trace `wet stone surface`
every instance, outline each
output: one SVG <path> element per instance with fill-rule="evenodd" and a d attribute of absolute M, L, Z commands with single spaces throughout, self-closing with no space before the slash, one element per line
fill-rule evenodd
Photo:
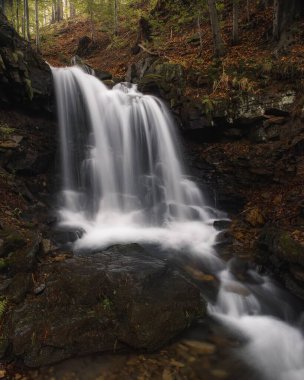
<path fill-rule="evenodd" d="M 125 246 L 114 246 L 101 253 L 71 257 L 65 256 L 55 261 L 43 262 L 34 269 L 32 255 L 23 270 L 14 260 L 14 271 L 7 287 L 3 293 L 9 300 L 16 303 L 10 296 L 10 288 L 14 287 L 14 294 L 18 294 L 15 287 L 19 284 L 23 288 L 17 303 L 8 310 L 5 317 L 2 335 L 5 339 L 6 355 L 22 359 L 26 365 L 33 367 L 54 363 L 67 358 L 100 352 L 116 352 L 136 349 L 144 352 L 156 350 L 191 325 L 196 319 L 205 315 L 205 302 L 201 299 L 199 289 L 189 281 L 177 270 L 170 267 L 162 260 L 149 256 L 141 246 L 132 244 Z M 30 282 L 22 281 L 32 269 L 33 273 Z"/>

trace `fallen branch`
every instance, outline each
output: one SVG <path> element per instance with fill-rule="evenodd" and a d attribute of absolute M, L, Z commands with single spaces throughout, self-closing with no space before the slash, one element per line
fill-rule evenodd
<path fill-rule="evenodd" d="M 141 44 L 138 44 L 139 47 L 143 50 L 149 54 L 153 56 L 157 56 L 160 57 L 161 55 L 159 53 L 153 52 L 145 47 Z"/>

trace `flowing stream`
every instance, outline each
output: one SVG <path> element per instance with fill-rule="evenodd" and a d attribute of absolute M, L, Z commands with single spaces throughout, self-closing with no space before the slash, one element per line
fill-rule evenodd
<path fill-rule="evenodd" d="M 301 317 L 289 304 L 287 295 L 273 284 L 271 280 L 252 271 L 247 272 L 248 280 L 240 283 L 233 274 L 229 265 L 217 255 L 214 247 L 218 233 L 213 226 L 214 220 L 222 218 L 222 214 L 207 206 L 199 188 L 186 173 L 182 165 L 181 153 L 170 113 L 159 99 L 139 93 L 134 85 L 122 83 L 109 90 L 100 80 L 76 67 L 52 69 L 55 83 L 60 133 L 63 187 L 60 209 L 60 225 L 64 228 L 78 230 L 80 234 L 73 247 L 76 251 L 88 249 L 95 250 L 121 243 L 153 244 L 171 252 L 184 252 L 201 257 L 207 271 L 219 279 L 220 285 L 217 299 L 209 301 L 209 313 L 236 334 L 241 335 L 245 342 L 239 355 L 258 372 L 261 379 L 292 380 L 304 380 L 304 340 L 301 328 Z"/>

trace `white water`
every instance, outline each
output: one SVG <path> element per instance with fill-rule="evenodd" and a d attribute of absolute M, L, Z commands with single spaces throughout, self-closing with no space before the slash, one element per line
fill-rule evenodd
<path fill-rule="evenodd" d="M 207 206 L 200 191 L 194 182 L 186 175 L 181 163 L 181 156 L 171 117 L 164 105 L 155 97 L 143 95 L 137 91 L 135 86 L 120 84 L 110 90 L 94 77 L 83 72 L 77 67 L 53 70 L 57 99 L 61 146 L 63 187 L 60 220 L 61 226 L 83 231 L 83 235 L 74 243 L 74 249 L 101 249 L 117 243 L 150 243 L 159 245 L 163 250 L 186 252 L 200 256 L 206 269 L 220 280 L 220 288 L 216 303 L 209 303 L 209 310 L 212 315 L 247 339 L 241 355 L 260 373 L 260 378 L 282 380 L 304 380 L 304 340 L 301 331 L 282 320 L 295 320 L 293 311 L 284 300 L 284 295 L 266 278 L 261 277 L 254 273 L 248 273 L 254 281 L 250 284 L 237 281 L 227 266 L 216 254 L 214 249 L 217 233 L 213 226 L 213 220 L 222 216 Z M 273 316 L 280 316 L 281 320 Z"/>

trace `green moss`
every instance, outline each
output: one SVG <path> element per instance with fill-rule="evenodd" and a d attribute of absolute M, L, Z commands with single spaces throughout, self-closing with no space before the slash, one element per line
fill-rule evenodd
<path fill-rule="evenodd" d="M 0 298 L 0 319 L 1 321 L 7 309 L 8 303 L 7 299 L 6 298 L 2 298 L 1 300 Z"/>
<path fill-rule="evenodd" d="M 31 81 L 30 79 L 24 79 L 24 82 L 27 96 L 31 101 L 33 98 L 33 91 Z"/>
<path fill-rule="evenodd" d="M 6 260 L 2 258 L 0 258 L 0 271 L 4 269 L 8 266 L 8 264 Z"/>
<path fill-rule="evenodd" d="M 102 302 L 102 306 L 105 311 L 110 311 L 112 310 L 113 302 L 108 298 L 104 298 Z"/>
<path fill-rule="evenodd" d="M 12 134 L 13 134 L 15 130 L 14 129 L 9 127 L 8 124 L 5 123 L 1 123 L 0 126 L 0 138 L 7 137 Z"/>
<path fill-rule="evenodd" d="M 279 240 L 279 244 L 283 254 L 286 256 L 294 258 L 304 259 L 304 247 L 293 239 L 288 233 L 282 233 Z"/>
<path fill-rule="evenodd" d="M 20 60 L 22 60 L 24 57 L 24 55 L 22 51 L 18 50 L 16 50 L 16 53 Z"/>
<path fill-rule="evenodd" d="M 12 57 L 14 62 L 17 63 L 18 63 L 18 56 L 17 52 L 12 52 Z"/>

